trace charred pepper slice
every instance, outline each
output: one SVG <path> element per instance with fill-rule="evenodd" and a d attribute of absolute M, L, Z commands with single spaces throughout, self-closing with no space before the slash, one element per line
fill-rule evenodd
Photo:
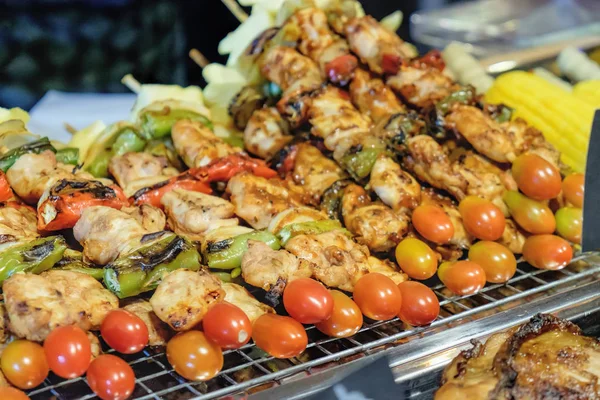
<path fill-rule="evenodd" d="M 281 248 L 279 241 L 275 235 L 267 231 L 255 231 L 236 236 L 231 238 L 215 242 L 207 243 L 205 258 L 208 265 L 211 268 L 230 270 L 240 267 L 243 254 L 247 251 L 248 247 L 247 242 L 251 240 L 261 241 L 269 245 L 272 249 L 277 250 Z"/>
<path fill-rule="evenodd" d="M 213 128 L 211 121 L 203 115 L 189 110 L 179 109 L 173 109 L 166 105 L 162 110 L 148 110 L 143 112 L 139 117 L 141 128 L 141 133 L 144 138 L 148 140 L 161 138 L 170 135 L 172 126 L 178 121 L 183 119 L 187 119 L 201 122 L 204 125 L 211 129 Z"/>
<path fill-rule="evenodd" d="M 54 236 L 36 239 L 30 242 L 14 246 L 0 252 L 0 284 L 16 272 L 25 272 L 38 274 L 49 269 L 59 261 L 67 247 L 65 240 L 62 236 Z"/>
<path fill-rule="evenodd" d="M 165 275 L 175 270 L 184 268 L 196 271 L 200 269 L 200 257 L 195 247 L 185 239 L 170 232 L 159 232 L 146 235 L 141 239 L 142 246 L 134 252 L 120 257 L 104 267 L 104 285 L 121 299 L 155 289 Z"/>
<path fill-rule="evenodd" d="M 54 265 L 54 269 L 68 270 L 83 273 L 89 275 L 98 280 L 102 280 L 104 273 L 104 269 L 101 267 L 97 267 L 84 261 L 82 253 L 78 251 L 70 249 L 66 249 L 62 256 L 62 258 Z"/>
<path fill-rule="evenodd" d="M 336 220 L 322 220 L 318 221 L 310 221 L 295 223 L 287 225 L 276 234 L 283 246 L 292 238 L 299 235 L 315 235 L 336 230 L 342 231 L 350 237 L 353 237 L 347 230 L 342 227 L 340 222 Z"/>
<path fill-rule="evenodd" d="M 213 191 L 204 181 L 198 179 L 189 172 L 188 171 L 162 182 L 156 184 L 139 190 L 131 197 L 134 204 L 138 205 L 146 203 L 156 207 L 161 207 L 161 200 L 164 194 L 175 189 L 181 189 L 209 194 Z"/>

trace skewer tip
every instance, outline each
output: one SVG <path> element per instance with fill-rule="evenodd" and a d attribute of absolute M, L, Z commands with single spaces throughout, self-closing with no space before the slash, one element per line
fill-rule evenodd
<path fill-rule="evenodd" d="M 248 19 L 248 15 L 237 2 L 236 0 L 221 0 L 222 2 L 229 10 L 238 20 L 241 23 Z"/>
<path fill-rule="evenodd" d="M 129 88 L 132 92 L 136 93 L 136 94 L 140 92 L 141 88 L 141 86 L 140 82 L 135 79 L 131 74 L 126 74 L 121 80 L 122 83 Z"/>
<path fill-rule="evenodd" d="M 205 68 L 210 62 L 200 51 L 194 48 L 189 51 L 189 56 L 196 64 L 202 68 Z"/>

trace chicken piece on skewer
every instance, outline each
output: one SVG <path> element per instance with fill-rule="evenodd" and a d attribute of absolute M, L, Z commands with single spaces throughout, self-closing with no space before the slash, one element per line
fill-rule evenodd
<path fill-rule="evenodd" d="M 0 248 L 4 248 L 3 244 L 14 243 L 20 240 L 28 240 L 33 239 L 39 236 L 37 232 L 37 217 L 35 212 L 30 207 L 18 205 L 16 206 L 6 204 L 0 207 Z"/>
<path fill-rule="evenodd" d="M 411 175 L 405 171 L 395 162 L 389 156 L 383 155 L 378 157 L 371 171 L 369 185 L 382 201 L 385 204 L 389 206 L 397 213 L 403 213 L 416 207 L 421 203 L 421 187 L 418 181 Z"/>
<path fill-rule="evenodd" d="M 90 341 L 91 358 L 92 360 L 96 358 L 103 353 L 102 350 L 100 342 L 97 336 L 93 333 L 89 331 L 87 333 L 88 340 Z"/>
<path fill-rule="evenodd" d="M 124 192 L 127 197 L 132 196 L 138 190 L 166 180 L 179 173 L 176 169 L 170 166 L 166 157 L 155 156 L 145 152 L 131 152 L 120 156 L 116 156 L 111 159 L 109 163 L 108 170 L 115 179 Z"/>
<path fill-rule="evenodd" d="M 68 282 L 64 282 L 63 275 L 58 276 L 53 274 L 48 276 L 29 274 L 16 274 L 12 276 L 3 283 L 4 300 L 10 323 L 11 330 L 16 336 L 35 341 L 43 341 L 52 330 L 59 326 L 76 325 L 85 330 L 97 327 L 108 311 L 118 307 L 118 299 L 107 290 L 102 287 L 96 280 L 85 274 L 72 271 L 53 271 L 54 272 L 69 272 Z M 85 294 L 84 298 L 80 297 Z"/>
<path fill-rule="evenodd" d="M 512 252 L 516 254 L 522 254 L 524 244 L 526 239 L 526 235 L 515 223 L 512 219 L 506 219 L 506 224 L 505 229 L 501 238 L 497 242 L 505 246 Z"/>
<path fill-rule="evenodd" d="M 354 184 L 350 184 L 344 189 L 341 206 L 344 223 L 348 230 L 353 233 L 356 237 L 357 242 L 366 245 L 371 251 L 378 252 L 384 252 L 394 248 L 407 233 L 409 220 L 407 216 L 395 213 L 392 209 L 383 204 L 371 201 L 366 191 L 361 187 Z"/>
<path fill-rule="evenodd" d="M 419 67 L 402 65 L 395 75 L 388 77 L 386 83 L 408 104 L 421 110 L 425 110 L 433 106 L 440 101 L 446 98 L 452 93 L 460 88 L 459 85 L 437 68 L 426 66 Z"/>
<path fill-rule="evenodd" d="M 151 232 L 146 231 L 136 218 L 124 212 L 108 207 L 97 206 L 87 208 L 83 211 L 80 219 L 75 225 L 73 229 L 74 237 L 83 247 L 83 254 L 86 259 L 96 264 L 105 265 L 114 260 L 121 254 L 125 254 L 139 243 L 139 239 L 144 235 Z"/>
<path fill-rule="evenodd" d="M 370 70 L 378 74 L 395 74 L 402 63 L 402 61 L 411 59 L 414 55 L 414 50 L 404 42 L 393 32 L 385 28 L 377 21 L 372 17 L 367 15 L 349 20 L 345 25 L 345 34 L 351 50 L 358 55 L 362 62 L 368 64 Z"/>
<path fill-rule="evenodd" d="M 285 248 L 297 257 L 311 263 L 314 278 L 322 282 L 326 285 L 348 291 L 352 291 L 356 282 L 369 271 L 369 253 L 367 248 L 350 240 L 342 230 L 334 230 L 314 235 L 299 235 L 292 238 L 286 243 Z"/>
<path fill-rule="evenodd" d="M 219 197 L 201 193 L 180 189 L 176 189 L 165 194 L 161 200 L 163 206 L 167 215 L 170 228 L 177 234 L 182 235 L 192 240 L 201 240 L 206 232 L 225 226 L 234 226 L 238 225 L 238 220 L 234 214 L 234 206 L 229 202 Z"/>
<path fill-rule="evenodd" d="M 297 42 L 298 51 L 310 58 L 319 65 L 322 75 L 327 77 L 331 82 L 344 84 L 350 80 L 358 62 L 355 56 L 351 55 L 347 42 L 331 31 L 328 22 L 327 16 L 323 10 L 315 7 L 308 7 L 300 10 L 293 14 L 286 22 L 280 32 L 284 38 L 284 42 Z"/>
<path fill-rule="evenodd" d="M 246 221 L 255 229 L 263 229 L 267 227 L 275 215 L 290 208 L 296 207 L 301 205 L 300 196 L 284 187 L 283 182 L 277 179 L 270 180 L 247 173 L 242 173 L 235 176 L 228 182 L 227 191 L 230 195 L 230 200 L 235 208 L 235 214 Z"/>
<path fill-rule="evenodd" d="M 172 332 L 168 326 L 157 317 L 152 308 L 152 306 L 148 301 L 141 299 L 135 299 L 123 307 L 123 309 L 132 313 L 144 321 L 148 329 L 149 337 L 148 346 L 165 346 L 172 335 Z"/>
<path fill-rule="evenodd" d="M 268 313 L 275 313 L 275 311 L 272 307 L 260 302 L 243 287 L 234 283 L 223 283 L 222 288 L 225 293 L 224 301 L 237 306 L 247 315 L 251 323 L 252 323 L 262 315 Z"/>
<path fill-rule="evenodd" d="M 369 256 L 368 260 L 369 268 L 369 273 L 379 273 L 388 277 L 397 284 L 408 280 L 408 276 L 403 272 L 397 268 L 395 264 L 388 260 L 382 260 L 373 256 Z"/>
<path fill-rule="evenodd" d="M 142 204 L 138 206 L 123 207 L 121 211 L 131 216 L 148 232 L 155 232 L 164 231 L 166 224 L 166 218 L 164 213 L 160 209 L 148 204 Z"/>
<path fill-rule="evenodd" d="M 232 154 L 241 153 L 242 149 L 230 145 L 226 143 L 220 138 L 215 135 L 210 129 L 198 121 L 186 120 L 180 120 L 173 125 L 171 133 L 174 146 L 177 152 L 182 158 L 187 166 L 191 168 L 205 166 L 218 159 Z"/>
<path fill-rule="evenodd" d="M 439 206 L 447 213 L 450 218 L 454 228 L 454 234 L 449 243 L 449 245 L 457 247 L 461 249 L 468 249 L 473 241 L 473 237 L 467 233 L 457 206 L 450 198 L 437 193 L 432 189 L 422 189 L 422 200 L 421 204 L 430 204 Z"/>
<path fill-rule="evenodd" d="M 307 261 L 299 259 L 295 256 L 287 251 L 283 250 L 274 250 L 266 244 L 260 241 L 248 240 L 248 249 L 243 255 L 241 264 L 242 276 L 245 282 L 253 286 L 259 287 L 268 292 L 268 296 L 275 301 L 281 295 L 287 283 L 295 279 L 302 278 L 310 278 L 313 273 L 311 266 Z"/>
<path fill-rule="evenodd" d="M 166 323 L 173 329 L 177 331 L 190 330 L 200 322 L 210 307 L 214 304 L 224 300 L 225 294 L 220 281 L 207 271 L 196 272 L 184 269 L 180 269 L 170 273 L 163 279 L 150 299 L 150 303 L 154 312 L 159 319 Z"/>
<path fill-rule="evenodd" d="M 284 163 L 286 166 L 289 159 L 293 165 L 289 176 L 296 185 L 301 187 L 306 196 L 305 203 L 313 205 L 318 205 L 323 194 L 329 187 L 339 180 L 346 179 L 347 175 L 341 167 L 334 161 L 323 155 L 319 149 L 307 143 L 299 143 L 293 147 Z"/>
<path fill-rule="evenodd" d="M 287 144 L 294 138 L 289 133 L 289 129 L 286 122 L 281 116 L 276 108 L 270 107 L 256 110 L 249 119 L 244 131 L 244 144 L 248 152 L 264 159 L 270 159 Z"/>
<path fill-rule="evenodd" d="M 393 114 L 407 112 L 406 108 L 398 99 L 392 90 L 380 79 L 372 77 L 370 73 L 361 69 L 357 69 L 354 74 L 354 77 L 350 84 L 349 89 L 352 101 L 361 112 L 364 113 L 374 121 L 378 122 L 389 117 Z"/>

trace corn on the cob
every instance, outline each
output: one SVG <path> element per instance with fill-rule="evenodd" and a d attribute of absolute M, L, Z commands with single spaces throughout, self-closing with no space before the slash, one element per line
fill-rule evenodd
<path fill-rule="evenodd" d="M 600 80 L 590 80 L 581 82 L 575 85 L 573 89 L 573 94 L 578 98 L 586 102 L 595 108 L 600 108 Z"/>
<path fill-rule="evenodd" d="M 585 170 L 585 161 L 594 112 L 594 107 L 566 91 L 529 72 L 515 71 L 504 74 L 497 78 L 493 86 L 486 94 L 486 100 L 491 103 L 503 103 L 515 109 L 514 116 L 522 118 L 543 133 L 546 139 L 562 153 L 562 161 L 580 173 Z"/>

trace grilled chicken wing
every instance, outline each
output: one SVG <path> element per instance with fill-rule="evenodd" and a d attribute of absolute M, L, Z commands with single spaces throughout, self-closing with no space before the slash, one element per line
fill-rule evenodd
<path fill-rule="evenodd" d="M 74 237 L 83 247 L 83 253 L 85 258 L 92 262 L 100 265 L 104 265 L 116 259 L 120 254 L 125 253 L 134 245 L 136 240 L 148 233 L 138 221 L 136 218 L 122 211 L 107 207 L 99 206 L 93 206 L 83 210 L 81 217 L 75 225 L 73 229 Z"/>
<path fill-rule="evenodd" d="M 174 168 L 170 167 L 168 161 L 165 157 L 154 156 L 145 152 L 130 152 L 123 155 L 114 157 L 110 160 L 108 168 L 111 174 L 123 190 L 127 197 L 131 196 L 138 190 L 166 180 L 170 177 L 177 175 L 178 171 Z"/>
<path fill-rule="evenodd" d="M 270 159 L 288 143 L 294 138 L 288 134 L 289 129 L 286 122 L 281 116 L 276 108 L 270 107 L 256 110 L 249 119 L 244 131 L 244 144 L 248 152 L 264 159 Z"/>
<path fill-rule="evenodd" d="M 345 33 L 351 50 L 358 55 L 362 62 L 368 64 L 370 70 L 378 74 L 391 73 L 395 73 L 403 60 L 407 60 L 413 57 L 413 52 L 411 48 L 398 37 L 395 33 L 390 31 L 385 28 L 376 20 L 371 15 L 350 19 L 345 26 Z"/>
<path fill-rule="evenodd" d="M 324 192 L 334 183 L 339 180 L 347 178 L 346 174 L 340 166 L 334 161 L 323 155 L 319 149 L 307 143 L 301 143 L 295 146 L 293 158 L 294 164 L 291 174 L 294 183 L 301 187 L 308 198 L 306 202 L 315 205 L 319 204 L 320 199 Z"/>
<path fill-rule="evenodd" d="M 123 307 L 123 309 L 134 314 L 144 321 L 148 329 L 149 337 L 148 345 L 153 346 L 159 346 L 166 345 L 172 334 L 172 332 L 168 326 L 157 317 L 153 310 L 152 306 L 148 301 L 141 299 L 135 299 Z"/>
<path fill-rule="evenodd" d="M 193 240 L 201 240 L 205 232 L 224 226 L 233 226 L 238 225 L 238 220 L 234 215 L 234 206 L 229 202 L 216 196 L 180 189 L 176 189 L 165 194 L 161 200 L 168 217 L 169 225 L 174 232 L 178 234 L 183 235 Z"/>
<path fill-rule="evenodd" d="M 448 96 L 453 92 L 459 89 L 458 84 L 436 68 L 428 67 L 419 68 L 411 66 L 401 66 L 398 72 L 394 75 L 389 77 L 386 82 L 396 93 L 402 97 L 405 102 L 419 109 L 424 110 L 434 105 Z"/>
<path fill-rule="evenodd" d="M 405 171 L 394 161 L 386 155 L 382 155 L 376 160 L 371 171 L 369 185 L 382 201 L 382 202 L 390 207 L 398 213 L 413 209 L 419 205 L 421 200 L 421 187 L 418 181 L 411 175 Z"/>
<path fill-rule="evenodd" d="M 117 297 L 112 293 L 103 287 L 102 284 L 92 277 L 86 274 L 73 271 L 61 270 L 49 270 L 41 274 L 52 286 L 56 290 L 62 293 L 63 297 L 70 300 L 79 307 L 83 309 L 85 316 L 89 322 L 90 329 L 95 330 L 99 329 L 102 322 L 107 314 L 111 311 L 119 307 L 119 302 Z"/>
<path fill-rule="evenodd" d="M 360 111 L 370 117 L 373 121 L 378 122 L 383 119 L 389 117 L 390 115 L 407 111 L 405 106 L 400 102 L 392 90 L 380 79 L 372 77 L 369 72 L 361 69 L 357 69 L 354 74 L 354 78 L 350 84 L 349 89 L 352 101 Z"/>
<path fill-rule="evenodd" d="M 298 196 L 283 186 L 282 181 L 276 179 L 268 180 L 264 178 L 255 176 L 249 173 L 242 173 L 235 176 L 228 182 L 227 191 L 231 196 L 230 200 L 235 208 L 235 214 L 243 219 L 256 229 L 262 229 L 267 227 L 275 215 L 289 208 L 302 205 Z"/>
<path fill-rule="evenodd" d="M 180 120 L 173 125 L 171 135 L 175 149 L 182 158 L 187 166 L 191 168 L 206 166 L 212 161 L 233 154 L 242 152 L 242 149 L 230 145 L 226 143 L 220 138 L 215 135 L 211 130 L 200 122 L 188 120 Z"/>
<path fill-rule="evenodd" d="M 246 289 L 239 285 L 232 283 L 223 283 L 222 287 L 225 292 L 225 296 L 224 301 L 238 306 L 248 317 L 251 323 L 252 323 L 262 315 L 268 313 L 275 313 L 275 310 L 271 307 L 256 300 Z"/>
<path fill-rule="evenodd" d="M 342 201 L 342 213 L 345 225 L 356 237 L 357 242 L 366 245 L 371 251 L 378 252 L 388 251 L 397 245 L 404 236 L 408 230 L 408 218 L 403 215 L 395 213 L 392 209 L 385 205 L 380 203 L 373 203 L 364 189 L 356 184 L 350 184 L 344 190 Z"/>
<path fill-rule="evenodd" d="M 121 211 L 131 216 L 148 232 L 155 232 L 164 231 L 166 224 L 166 217 L 162 210 L 149 204 L 142 204 L 138 206 L 127 207 L 121 208 Z"/>
<path fill-rule="evenodd" d="M 245 282 L 253 286 L 259 287 L 268 292 L 272 297 L 276 298 L 282 294 L 286 284 L 291 281 L 298 278 L 307 278 L 311 277 L 313 272 L 310 264 L 304 260 L 300 260 L 295 256 L 287 251 L 283 250 L 273 250 L 265 243 L 258 241 L 248 240 L 248 249 L 243 255 L 241 264 L 242 276 Z"/>
<path fill-rule="evenodd" d="M 297 257 L 310 262 L 313 270 L 314 277 L 328 286 L 338 288 L 343 290 L 352 291 L 357 280 L 369 271 L 368 259 L 369 255 L 368 249 L 352 241 L 341 231 L 336 230 L 314 235 L 299 235 L 292 238 L 287 242 L 285 248 Z"/>
<path fill-rule="evenodd" d="M 15 274 L 5 281 L 3 285 L 4 298 L 12 332 L 19 337 L 35 341 L 43 341 L 54 327 L 69 325 L 77 325 L 85 330 L 98 327 L 107 312 L 118 307 L 118 299 L 95 280 L 86 274 L 70 271 L 58 271 L 49 271 L 42 275 L 26 274 Z"/>
<path fill-rule="evenodd" d="M 200 322 L 210 307 L 214 304 L 224 300 L 225 294 L 220 281 L 207 271 L 196 272 L 184 269 L 180 269 L 170 273 L 163 279 L 150 299 L 150 303 L 154 312 L 159 319 L 166 323 L 173 329 L 177 331 L 190 330 Z"/>

